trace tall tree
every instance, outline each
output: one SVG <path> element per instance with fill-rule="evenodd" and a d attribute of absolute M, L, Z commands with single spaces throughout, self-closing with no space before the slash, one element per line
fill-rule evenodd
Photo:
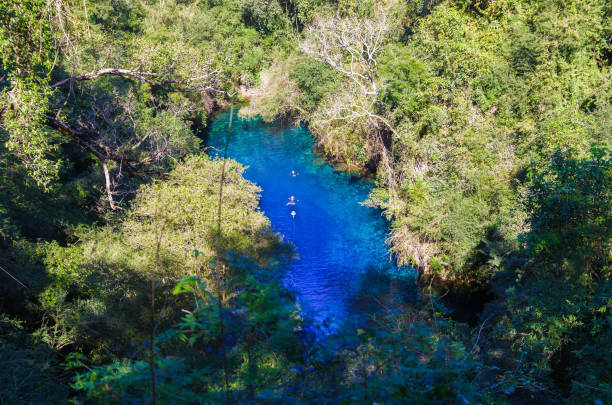
<path fill-rule="evenodd" d="M 30 174 L 44 187 L 49 187 L 57 175 L 60 162 L 51 154 L 61 142 L 74 141 L 97 159 L 104 171 L 105 187 L 111 210 L 116 208 L 113 198 L 114 180 L 120 180 L 124 171 L 133 177 L 159 173 L 173 160 L 198 149 L 199 141 L 193 135 L 185 120 L 205 109 L 204 104 L 222 90 L 218 79 L 219 70 L 213 68 L 209 59 L 199 55 L 176 39 L 160 46 L 153 43 L 140 44 L 140 52 L 122 56 L 116 46 L 103 49 L 112 39 L 100 28 L 89 22 L 89 14 L 81 15 L 81 5 L 70 1 L 55 0 L 50 2 L 39 0 L 26 1 L 4 0 L 0 5 L 2 58 L 4 72 L 1 97 L 5 106 L 1 113 L 3 127 L 7 130 L 9 150 L 27 167 Z M 142 18 L 130 16 L 129 23 L 125 23 L 124 32 L 115 33 L 119 46 L 134 47 L 132 31 L 137 31 Z M 117 174 L 110 176 L 108 162 L 114 162 Z M 92 69 L 88 72 L 77 71 L 84 68 Z M 95 55 L 86 60 L 87 53 Z"/>

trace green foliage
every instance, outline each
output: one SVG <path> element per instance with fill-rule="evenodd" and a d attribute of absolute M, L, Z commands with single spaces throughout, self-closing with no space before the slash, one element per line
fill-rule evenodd
<path fill-rule="evenodd" d="M 264 34 L 268 34 L 280 28 L 284 25 L 283 16 L 283 11 L 280 5 L 277 1 L 259 0 L 245 0 L 241 2 L 242 16 L 244 21 L 247 26 L 252 26 L 260 32 Z"/>
<path fill-rule="evenodd" d="M 222 353 L 226 349 L 231 373 L 230 378 L 235 400 L 241 398 L 262 399 L 267 386 L 278 385 L 278 376 L 289 372 L 289 361 L 286 356 L 297 356 L 300 345 L 297 333 L 299 322 L 291 297 L 253 263 L 238 264 L 233 263 L 231 288 L 235 291 L 225 303 L 224 322 L 220 320 L 218 303 L 205 283 L 195 276 L 183 278 L 173 289 L 173 295 L 191 295 L 196 306 L 191 311 L 183 310 L 185 314 L 173 329 L 166 330 L 157 337 L 156 367 L 158 399 L 165 403 L 172 399 L 187 403 L 206 403 L 223 401 L 223 366 Z M 150 365 L 143 361 L 121 360 L 110 365 L 91 368 L 85 374 L 77 374 L 73 388 L 87 392 L 87 397 L 106 403 L 119 403 L 151 397 Z M 73 362 L 72 367 L 84 367 L 83 360 Z"/>
<path fill-rule="evenodd" d="M 155 3 L 108 0 L 96 2 L 60 1 L 56 4 L 34 1 L 20 2 L 6 1 L 0 3 L 3 76 L 0 85 L 0 99 L 7 108 L 2 110 L 2 128 L 8 135 L 6 146 L 43 188 L 50 189 L 57 183 L 63 160 L 70 157 L 57 152 L 62 142 L 73 142 L 110 164 L 110 187 L 115 194 L 130 193 L 142 182 L 125 179 L 123 173 L 142 176 L 166 171 L 175 160 L 198 150 L 199 142 L 190 129 L 200 130 L 217 104 L 232 98 L 238 84 L 253 82 L 262 65 L 269 61 L 269 49 L 283 47 L 280 32 L 287 23 L 278 2 L 242 2 L 230 0 L 196 5 L 192 2 L 171 1 Z M 105 74 L 87 80 L 57 81 L 68 76 L 76 76 L 110 67 L 134 71 L 137 75 Z M 256 25 L 271 23 L 269 28 L 258 26 L 262 33 L 244 24 L 240 12 L 251 13 Z M 263 6 L 275 12 L 278 19 L 270 19 L 269 13 L 261 14 Z M 60 129 L 53 119 L 61 121 L 64 126 Z M 99 169 L 97 181 L 104 179 Z"/>
<path fill-rule="evenodd" d="M 60 174 L 66 181 L 61 184 L 54 184 L 53 192 L 45 192 L 30 176 L 27 169 L 15 163 L 15 156 L 0 145 L 0 175 L 3 179 L 0 183 L 0 209 L 2 220 L 0 235 L 6 241 L 18 236 L 25 236 L 33 239 L 42 238 L 55 238 L 62 241 L 66 236 L 66 228 L 81 223 L 90 223 L 86 209 L 92 201 L 90 182 L 86 177 L 64 164 L 60 167 Z M 0 129 L 0 142 L 7 139 L 6 133 Z M 57 153 L 68 153 L 61 147 Z"/>
<path fill-rule="evenodd" d="M 209 271 L 209 262 L 216 254 L 217 220 L 214 214 L 218 208 L 218 192 L 222 162 L 218 160 L 213 161 L 205 155 L 191 157 L 174 169 L 164 181 L 145 186 L 140 189 L 133 202 L 134 208 L 129 218 L 122 224 L 123 232 L 132 247 L 152 259 L 158 254 L 160 258 L 160 263 L 166 273 L 179 276 L 203 270 Z M 258 258 L 263 262 L 267 259 L 265 255 L 258 255 L 258 250 L 269 253 L 275 242 L 275 237 L 268 235 L 269 223 L 258 208 L 259 188 L 242 177 L 243 167 L 234 161 L 229 161 L 226 168 L 223 196 L 224 200 L 221 221 L 223 251 L 230 250 Z M 194 249 L 200 253 L 196 258 L 193 254 Z"/>
<path fill-rule="evenodd" d="M 23 161 L 28 172 L 44 189 L 48 189 L 57 178 L 61 161 L 50 159 L 50 155 L 57 150 L 57 145 L 54 141 L 52 134 L 44 124 L 48 106 L 47 95 L 32 89 L 38 86 L 28 81 L 24 81 L 20 78 L 14 78 L 12 83 L 13 87 L 11 91 L 4 93 L 0 96 L 1 100 L 12 107 L 3 115 L 3 128 L 10 134 L 5 144 L 8 151 L 12 152 L 19 159 Z"/>
<path fill-rule="evenodd" d="M 421 324 L 414 324 L 407 328 L 402 324 L 406 319 L 389 319 L 386 328 L 379 328 L 366 331 L 359 329 L 356 337 L 361 343 L 346 354 L 350 361 L 349 369 L 355 376 L 354 385 L 344 395 L 344 402 L 367 403 L 372 401 L 384 403 L 402 403 L 409 401 L 416 403 L 454 402 L 478 402 L 487 401 L 489 394 L 486 387 L 479 385 L 478 374 L 484 371 L 483 365 L 467 350 L 463 344 L 444 332 L 447 325 L 438 325 L 440 329 Z"/>
<path fill-rule="evenodd" d="M 569 258 L 574 263 L 568 267 L 580 268 L 596 272 L 607 268 L 609 257 L 609 237 L 612 230 L 610 196 L 612 184 L 612 162 L 609 150 L 594 146 L 588 159 L 576 160 L 574 151 L 558 152 L 552 157 L 549 168 L 534 176 L 525 204 L 528 211 L 532 213 L 529 222 L 532 230 L 524 237 L 529 254 L 543 261 L 561 263 Z M 566 246 L 573 246 L 571 252 L 567 251 Z"/>
<path fill-rule="evenodd" d="M 46 190 L 57 177 L 60 163 L 49 156 L 57 149 L 56 142 L 44 125 L 50 91 L 45 87 L 53 61 L 53 38 L 49 23 L 47 6 L 44 1 L 22 1 L 5 0 L 0 3 L 0 55 L 4 77 L 0 81 L 0 102 L 5 106 L 2 111 L 2 126 L 9 135 L 5 142 L 7 149 L 24 162 L 28 172 Z"/>
<path fill-rule="evenodd" d="M 312 111 L 325 96 L 329 94 L 333 94 L 338 87 L 338 75 L 326 65 L 320 62 L 309 60 L 305 60 L 297 62 L 292 73 L 296 84 L 300 91 L 300 104 L 308 111 Z"/>
<path fill-rule="evenodd" d="M 8 318 L 4 315 L 0 315 L 0 360 L 6 367 L 0 375 L 0 401 L 7 403 L 25 403 L 32 404 L 45 403 L 68 404 L 68 385 L 57 380 L 57 374 L 59 370 L 59 355 L 43 345 L 33 344 L 30 339 L 22 323 Z"/>
<path fill-rule="evenodd" d="M 137 33 L 141 32 L 145 15 L 142 5 L 125 0 L 109 0 L 111 1 L 98 2 L 94 3 L 96 6 L 91 8 L 91 19 L 93 23 L 100 25 L 103 30 L 115 36 L 119 36 L 122 32 L 129 33 Z"/>
<path fill-rule="evenodd" d="M 528 361 L 524 367 L 533 368 L 540 374 L 550 373 L 564 383 L 565 393 L 575 401 L 609 401 L 610 385 L 605 376 L 612 366 L 610 353 L 611 285 L 612 207 L 611 203 L 612 163 L 609 151 L 595 146 L 587 158 L 575 159 L 573 151 L 559 152 L 552 156 L 548 168 L 534 174 L 525 203 L 529 213 L 530 231 L 522 236 L 526 261 L 517 271 L 517 280 L 508 291 L 508 309 L 512 312 L 511 323 L 500 330 L 510 339 L 515 349 L 525 355 Z"/>
<path fill-rule="evenodd" d="M 29 78 L 36 81 L 44 80 L 47 76 L 48 70 L 53 62 L 52 43 L 52 35 L 49 27 L 48 12 L 45 0 L 28 0 L 24 1 L 4 0 L 0 4 L 0 13 L 2 17 L 0 25 L 0 57 L 2 61 L 2 69 L 6 72 L 12 72 L 16 77 Z"/>
<path fill-rule="evenodd" d="M 349 14 L 354 14 L 360 16 L 368 16 L 372 14 L 377 6 L 377 2 L 374 0 L 367 0 L 363 1 L 353 0 L 339 0 L 337 6 L 340 11 Z"/>
<path fill-rule="evenodd" d="M 355 330 L 344 329 L 319 344 L 309 343 L 297 319 L 291 314 L 294 310 L 276 285 L 260 283 L 253 277 L 248 275 L 244 289 L 227 311 L 225 329 L 221 329 L 215 299 L 207 292 L 205 284 L 193 277 L 183 279 L 174 290 L 175 294 L 192 294 L 197 298 L 194 309 L 186 314 L 175 328 L 166 331 L 158 337 L 160 351 L 157 360 L 159 398 L 163 403 L 171 399 L 187 403 L 223 402 L 223 395 L 220 343 L 225 341 L 228 346 L 233 401 L 265 403 L 313 403 L 323 401 L 343 403 L 404 403 L 407 399 L 419 403 L 469 401 L 492 401 L 493 397 L 503 398 L 478 377 L 486 368 L 450 333 L 452 326 L 442 322 L 435 326 L 416 323 L 409 317 L 399 316 L 379 320 L 376 327 Z M 93 368 L 83 374 L 78 374 L 73 388 L 87 392 L 87 397 L 108 403 L 119 403 L 123 401 L 148 400 L 151 392 L 149 369 L 147 362 L 123 360 L 107 366 Z M 507 378 L 494 385 L 509 391 L 521 383 Z M 82 361 L 76 361 L 75 367 L 84 367 Z M 173 355 L 163 356 L 169 350 Z"/>

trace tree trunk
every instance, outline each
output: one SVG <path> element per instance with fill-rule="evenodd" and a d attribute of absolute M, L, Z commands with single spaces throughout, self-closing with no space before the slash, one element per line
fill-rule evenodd
<path fill-rule="evenodd" d="M 112 195 L 110 179 L 109 171 L 105 160 L 102 160 L 101 163 L 104 171 L 105 179 L 105 183 L 106 191 L 110 207 L 113 211 L 117 209 L 117 208 L 114 203 Z"/>

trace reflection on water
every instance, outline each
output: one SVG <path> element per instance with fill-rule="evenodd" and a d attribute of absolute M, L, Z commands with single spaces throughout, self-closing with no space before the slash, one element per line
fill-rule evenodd
<path fill-rule="evenodd" d="M 387 224 L 378 210 L 361 205 L 367 198 L 372 185 L 358 179 L 348 173 L 336 172 L 333 167 L 313 153 L 313 139 L 305 128 L 283 128 L 258 120 L 243 120 L 234 116 L 228 156 L 247 166 L 245 177 L 263 188 L 260 206 L 271 222 L 273 230 L 282 234 L 295 245 L 299 257 L 291 264 L 285 280 L 287 286 L 296 292 L 301 305 L 320 321 L 327 319 L 333 323 L 341 322 L 363 305 L 355 305 L 355 296 L 363 296 L 368 289 L 361 281 L 372 282 L 383 279 L 370 274 L 386 274 L 398 271 L 391 262 L 385 242 Z M 229 111 L 219 114 L 213 123 L 209 135 L 208 144 L 219 151 L 223 149 L 229 118 Z M 294 205 L 286 205 L 292 195 L 298 202 Z M 292 176 L 292 170 L 297 171 L 297 176 Z"/>

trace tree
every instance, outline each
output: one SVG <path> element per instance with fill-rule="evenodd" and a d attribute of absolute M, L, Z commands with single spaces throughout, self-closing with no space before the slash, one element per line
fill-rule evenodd
<path fill-rule="evenodd" d="M 516 270 L 517 280 L 506 292 L 509 314 L 507 323 L 500 322 L 499 331 L 524 358 L 523 368 L 532 372 L 541 378 L 552 375 L 562 386 L 562 392 L 576 402 L 608 402 L 612 391 L 609 379 L 612 362 L 610 354 L 612 308 L 610 299 L 612 291 L 612 161 L 609 150 L 595 145 L 588 157 L 574 158 L 575 150 L 559 151 L 550 158 L 549 166 L 534 174 L 525 202 L 528 211 L 530 230 L 521 237 L 524 249 L 521 256 L 524 264 Z"/>
<path fill-rule="evenodd" d="M 357 16 L 339 17 L 341 16 L 318 17 L 307 27 L 304 39 L 299 42 L 300 49 L 306 54 L 313 58 L 329 65 L 347 77 L 367 96 L 376 96 L 378 92 L 376 72 L 378 65 L 377 59 L 387 39 L 387 35 L 392 28 L 392 24 L 389 20 L 389 11 L 379 6 L 372 18 L 361 18 Z"/>
<path fill-rule="evenodd" d="M 396 134 L 396 130 L 390 122 L 378 113 L 377 103 L 379 92 L 377 72 L 379 55 L 395 27 L 392 20 L 394 12 L 393 5 L 386 7 L 379 5 L 374 8 L 371 16 L 366 17 L 355 15 L 318 17 L 307 26 L 304 37 L 299 43 L 300 50 L 312 58 L 328 65 L 343 75 L 348 81 L 339 98 L 335 93 L 321 102 L 323 108 L 319 109 L 311 120 L 313 130 L 319 137 L 322 145 L 333 155 L 364 165 L 371 159 L 380 159 L 384 173 L 381 179 L 393 193 L 396 187 L 393 166 L 394 159 L 391 152 L 389 142 L 385 142 L 385 133 Z M 362 140 L 363 146 L 355 151 L 347 150 L 345 146 L 359 144 L 355 139 Z"/>
<path fill-rule="evenodd" d="M 44 125 L 45 115 L 48 107 L 50 90 L 46 86 L 53 63 L 53 37 L 50 27 L 49 9 L 45 1 L 40 0 L 22 1 L 5 0 L 0 3 L 0 58 L 2 62 L 2 74 L 0 78 L 0 100 L 4 106 L 0 109 L 3 127 L 9 132 L 10 136 L 6 144 L 9 150 L 24 162 L 30 174 L 45 187 L 49 185 L 51 178 L 57 175 L 58 164 L 47 159 L 47 154 L 55 148 L 54 143 Z M 39 33 L 35 37 L 32 33 Z"/>
<path fill-rule="evenodd" d="M 47 188 L 56 175 L 60 164 L 49 154 L 67 138 L 77 143 L 98 160 L 104 171 L 106 193 L 111 209 L 116 208 L 113 198 L 113 184 L 107 163 L 113 161 L 117 170 L 114 179 L 120 180 L 124 171 L 134 177 L 159 173 L 174 160 L 198 149 L 198 144 L 185 121 L 220 91 L 219 70 L 212 67 L 210 60 L 201 58 L 178 41 L 167 43 L 160 47 L 154 44 L 140 44 L 144 59 L 137 55 L 131 58 L 122 58 L 100 49 L 108 40 L 103 31 L 93 30 L 87 16 L 81 20 L 77 5 L 59 0 L 47 3 L 40 1 L 23 2 L 6 0 L 1 10 L 3 19 L 2 40 L 4 68 L 7 72 L 2 91 L 5 106 L 2 112 L 2 125 L 9 132 L 8 148 L 23 161 L 37 181 Z M 104 54 L 90 62 L 83 62 L 87 50 Z M 95 67 L 91 72 L 66 75 L 66 71 L 81 69 L 88 65 Z M 135 28 L 129 24 L 124 27 L 127 38 Z M 29 35 L 31 31 L 40 32 L 40 42 Z M 88 36 L 84 38 L 77 36 L 87 28 Z M 64 77 L 53 83 L 53 77 Z M 131 42 L 124 39 L 126 47 Z"/>

